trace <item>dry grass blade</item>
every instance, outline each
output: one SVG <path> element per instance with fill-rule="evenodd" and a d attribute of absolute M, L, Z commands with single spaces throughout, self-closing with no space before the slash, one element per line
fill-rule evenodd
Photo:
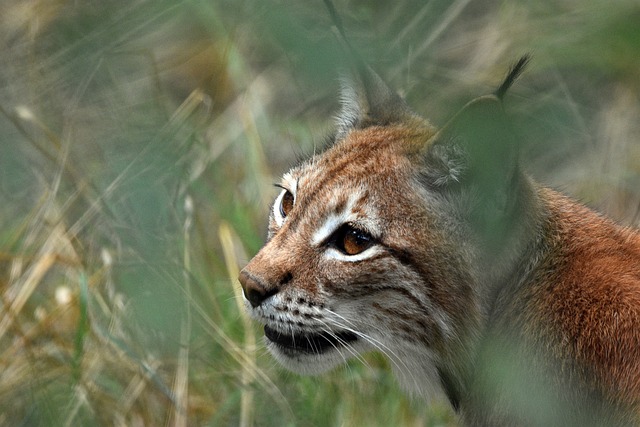
<path fill-rule="evenodd" d="M 56 262 L 57 255 L 53 253 L 46 253 L 41 255 L 34 265 L 30 268 L 26 277 L 19 287 L 19 291 L 15 298 L 10 303 L 0 321 L 0 338 L 1 340 L 10 327 L 15 317 L 18 316 L 25 304 L 45 275 Z"/>
<path fill-rule="evenodd" d="M 242 364 L 241 382 L 242 387 L 240 426 L 245 427 L 253 425 L 253 391 L 250 385 L 256 377 L 255 366 L 256 366 L 255 353 L 256 339 L 249 319 L 243 306 L 243 302 L 242 289 L 237 278 L 239 273 L 238 262 L 232 231 L 228 224 L 223 222 L 219 227 L 219 235 L 223 250 L 226 265 L 235 294 L 235 298 L 242 321 L 244 334 L 244 349 L 250 362 Z"/>
<path fill-rule="evenodd" d="M 185 295 L 185 313 L 181 323 L 180 347 L 179 351 L 177 369 L 174 381 L 173 393 L 175 405 L 173 419 L 173 425 L 176 427 L 186 427 L 188 423 L 189 391 L 189 355 L 192 323 L 191 314 L 191 306 L 192 298 L 190 278 L 191 278 L 191 260 L 190 249 L 191 241 L 190 236 L 193 220 L 193 201 L 190 196 L 186 196 L 184 205 L 185 217 L 183 228 L 184 249 L 183 250 L 183 272 Z"/>
<path fill-rule="evenodd" d="M 65 231 L 62 225 L 58 224 L 51 229 L 41 249 L 37 258 L 27 271 L 22 275 L 12 284 L 10 283 L 4 295 L 4 314 L 0 320 L 0 340 L 4 336 L 14 319 L 20 312 L 44 277 L 57 261 L 77 262 L 78 257 L 73 248 L 71 240 Z M 14 258 L 19 265 L 23 262 L 20 257 Z"/>

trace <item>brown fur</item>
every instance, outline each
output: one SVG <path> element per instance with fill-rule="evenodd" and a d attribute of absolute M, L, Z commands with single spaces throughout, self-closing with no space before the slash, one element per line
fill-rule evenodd
<path fill-rule="evenodd" d="M 534 376 L 538 384 L 517 384 L 522 387 L 530 387 L 528 398 L 552 399 L 559 407 L 545 409 L 553 415 L 544 414 L 538 425 L 618 425 L 635 424 L 640 421 L 640 272 L 640 237 L 636 231 L 621 227 L 589 209 L 550 189 L 540 188 L 538 192 L 542 222 L 536 237 L 537 244 L 531 256 L 528 272 L 517 286 L 505 287 L 496 299 L 495 311 L 490 329 L 508 340 L 514 358 L 518 359 L 513 366 L 529 380 Z M 528 424 L 525 410 L 523 416 L 503 416 L 516 424 Z M 473 423 L 493 423 L 497 418 L 472 417 Z"/>
<path fill-rule="evenodd" d="M 537 314 L 536 323 L 547 326 L 539 332 L 551 335 L 562 330 L 563 345 L 553 349 L 558 359 L 573 359 L 589 368 L 593 376 L 589 381 L 599 388 L 639 410 L 640 406 L 640 335 L 637 328 L 640 323 L 640 238 L 636 232 L 622 227 L 565 197 L 548 190 L 541 190 L 549 212 L 550 229 L 546 238 L 550 246 L 550 253 L 540 271 L 546 271 L 530 286 L 537 291 L 532 296 L 531 305 Z"/>

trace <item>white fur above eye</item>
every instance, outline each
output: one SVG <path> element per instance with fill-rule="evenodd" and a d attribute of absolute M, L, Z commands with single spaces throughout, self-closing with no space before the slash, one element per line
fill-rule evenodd
<path fill-rule="evenodd" d="M 321 224 L 314 233 L 310 241 L 311 246 L 319 246 L 324 242 L 343 224 L 352 222 L 360 225 L 365 230 L 375 236 L 379 235 L 374 219 L 375 213 L 370 208 L 367 213 L 367 218 L 353 212 L 354 207 L 363 199 L 363 192 L 355 191 L 349 197 L 345 207 L 340 212 L 334 212 L 333 206 L 329 206 L 330 213 L 326 215 Z M 335 203 L 337 203 L 337 197 Z"/>
<path fill-rule="evenodd" d="M 331 236 L 343 223 L 348 222 L 349 218 L 348 214 L 344 212 L 336 215 L 333 214 L 327 217 L 321 227 L 318 228 L 313 235 L 310 243 L 314 246 L 318 246 Z"/>

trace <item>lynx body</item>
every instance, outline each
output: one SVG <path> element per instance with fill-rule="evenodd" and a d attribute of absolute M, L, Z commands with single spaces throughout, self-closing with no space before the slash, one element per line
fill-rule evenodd
<path fill-rule="evenodd" d="M 240 273 L 249 313 L 265 326 L 266 346 L 285 367 L 303 374 L 318 374 L 374 349 L 387 355 L 402 386 L 426 399 L 442 391 L 467 425 L 623 425 L 640 423 L 640 236 L 566 197 L 535 183 L 517 166 L 517 141 L 502 110 L 500 95 L 474 99 L 440 131 L 414 113 L 368 67 L 362 66 L 353 88 L 345 89 L 343 110 L 334 142 L 325 150 L 285 174 L 270 217 L 268 242 Z"/>

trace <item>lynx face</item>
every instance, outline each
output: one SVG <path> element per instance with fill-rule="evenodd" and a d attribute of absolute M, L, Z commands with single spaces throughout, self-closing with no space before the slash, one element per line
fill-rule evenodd
<path fill-rule="evenodd" d="M 494 268 L 477 268 L 479 256 L 489 251 L 473 249 L 484 238 L 473 231 L 472 222 L 485 221 L 486 212 L 492 212 L 492 218 L 510 216 L 514 203 L 503 202 L 507 195 L 504 184 L 496 184 L 494 172 L 500 171 L 510 184 L 513 167 L 506 161 L 511 152 L 503 150 L 500 100 L 495 96 L 480 98 L 472 102 L 439 132 L 416 114 L 368 68 L 364 67 L 357 87 L 344 89 L 343 108 L 334 144 L 284 175 L 270 216 L 268 242 L 240 273 L 247 309 L 253 317 L 264 325 L 266 347 L 285 367 L 303 374 L 319 374 L 367 351 L 376 350 L 386 354 L 403 386 L 428 398 L 442 387 L 454 405 L 471 356 L 470 348 L 483 317 L 479 284 Z M 474 152 L 467 140 L 486 140 L 494 158 L 488 169 L 466 160 Z M 492 186 L 481 204 L 477 204 L 479 188 Z"/>
<path fill-rule="evenodd" d="M 419 179 L 424 164 L 422 152 L 434 135 L 433 129 L 425 122 L 414 122 L 411 127 L 403 125 L 352 130 L 325 153 L 318 155 L 284 175 L 270 217 L 268 242 L 241 273 L 248 309 L 253 317 L 264 324 L 267 347 L 284 366 L 299 373 L 320 373 L 368 350 L 376 349 L 387 355 L 404 383 L 421 391 L 431 384 L 438 386 L 437 373 L 432 364 L 425 364 L 425 359 L 436 357 L 433 350 L 442 346 L 443 340 L 460 333 L 456 319 L 463 309 L 470 320 L 474 318 L 469 290 L 460 285 L 469 282 L 459 278 L 461 258 L 445 234 L 447 227 L 435 213 L 444 202 L 434 194 L 422 189 Z M 430 377 L 419 384 L 411 384 L 417 377 Z"/>

